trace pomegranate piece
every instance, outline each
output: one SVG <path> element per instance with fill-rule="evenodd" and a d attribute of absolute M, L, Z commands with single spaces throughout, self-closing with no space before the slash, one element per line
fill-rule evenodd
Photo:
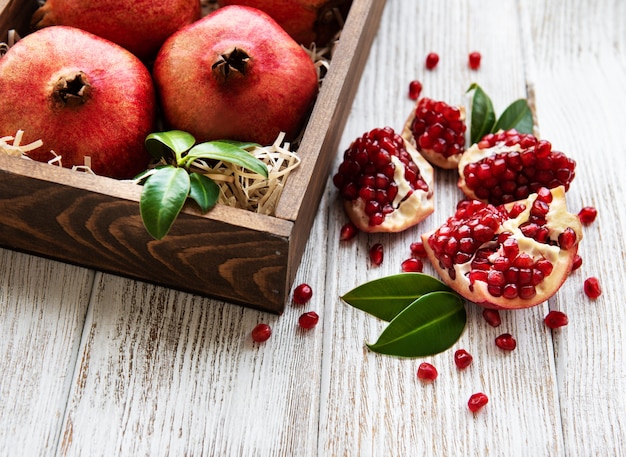
<path fill-rule="evenodd" d="M 495 342 L 496 346 L 501 349 L 507 351 L 513 351 L 516 347 L 517 343 L 513 336 L 509 333 L 504 333 L 495 338 Z"/>
<path fill-rule="evenodd" d="M 543 302 L 555 294 L 570 273 L 582 234 L 582 227 L 577 215 L 567 212 L 564 187 L 558 187 L 553 189 L 540 189 L 525 200 L 505 205 L 496 206 L 476 200 L 464 200 L 459 203 L 456 213 L 437 229 L 422 236 L 429 260 L 444 282 L 468 300 L 489 308 L 510 309 L 531 307 Z"/>
<path fill-rule="evenodd" d="M 464 369 L 468 367 L 472 363 L 473 359 L 472 355 L 467 352 L 465 349 L 460 349 L 455 352 L 454 357 L 454 361 L 456 366 L 460 369 Z"/>
<path fill-rule="evenodd" d="M 293 299 L 294 303 L 301 305 L 307 303 L 311 299 L 313 292 L 311 287 L 308 284 L 304 283 L 297 286 L 294 290 L 293 295 Z"/>
<path fill-rule="evenodd" d="M 356 236 L 358 232 L 358 228 L 351 222 L 348 222 L 342 226 L 340 230 L 340 240 L 342 241 L 346 241 L 350 240 Z"/>
<path fill-rule="evenodd" d="M 436 368 L 432 364 L 424 362 L 419 365 L 417 372 L 417 376 L 419 380 L 426 381 L 434 381 L 438 376 L 438 372 Z"/>
<path fill-rule="evenodd" d="M 369 255 L 371 263 L 376 266 L 378 266 L 382 264 L 384 257 L 384 249 L 381 243 L 377 243 L 371 246 L 370 250 Z"/>
<path fill-rule="evenodd" d="M 253 341 L 258 342 L 263 342 L 269 339 L 272 333 L 270 326 L 268 324 L 260 323 L 255 326 L 252 331 L 251 334 Z"/>
<path fill-rule="evenodd" d="M 481 61 L 481 57 L 482 57 L 480 53 L 476 51 L 469 53 L 468 59 L 468 63 L 469 67 L 473 70 L 477 70 L 480 66 Z"/>
<path fill-rule="evenodd" d="M 401 265 L 402 271 L 405 272 L 422 272 L 423 270 L 423 262 L 418 258 L 410 258 L 405 260 L 404 260 Z"/>
<path fill-rule="evenodd" d="M 409 83 L 409 98 L 412 100 L 417 100 L 422 90 L 422 86 L 421 82 L 417 80 L 414 80 Z"/>
<path fill-rule="evenodd" d="M 344 201 L 344 209 L 355 226 L 364 232 L 399 232 L 417 224 L 433 212 L 433 185 L 434 171 L 428 162 L 407 142 L 390 127 L 373 129 L 354 141 L 344 153 L 344 158 L 333 178 L 333 182 Z"/>
<path fill-rule="evenodd" d="M 501 325 L 501 318 L 499 312 L 495 309 L 485 308 L 482 313 L 483 317 L 488 324 L 493 327 L 497 327 Z"/>
<path fill-rule="evenodd" d="M 584 282 L 584 291 L 587 296 L 592 299 L 596 299 L 600 296 L 602 292 L 600 284 L 599 279 L 595 277 L 588 277 Z"/>
<path fill-rule="evenodd" d="M 551 329 L 555 329 L 564 326 L 568 325 L 568 318 L 566 314 L 560 311 L 553 310 L 548 313 L 544 319 L 544 322 L 547 327 Z"/>
<path fill-rule="evenodd" d="M 488 402 L 488 398 L 486 394 L 480 392 L 471 395 L 468 401 L 468 407 L 471 412 L 476 413 L 485 406 Z"/>
<path fill-rule="evenodd" d="M 299 317 L 298 324 L 301 328 L 306 329 L 310 329 L 314 328 L 317 324 L 319 320 L 319 315 L 313 311 L 308 312 L 304 313 Z"/>
<path fill-rule="evenodd" d="M 597 216 L 597 210 L 595 207 L 589 206 L 585 206 L 587 207 L 584 207 L 579 211 L 578 216 L 581 222 L 582 223 L 586 225 L 591 223 L 594 222 Z"/>
<path fill-rule="evenodd" d="M 437 65 L 439 61 L 439 55 L 436 53 L 432 52 L 428 54 L 426 58 L 425 63 L 426 68 L 430 70 L 434 69 Z"/>
<path fill-rule="evenodd" d="M 553 150 L 551 144 L 530 134 L 521 134 L 514 130 L 509 130 L 487 135 L 479 142 L 471 146 L 463 155 L 458 164 L 459 179 L 458 186 L 468 198 L 479 200 L 497 205 L 524 199 L 542 187 L 551 188 L 562 186 L 567 190 L 575 175 L 575 161 L 567 157 L 564 153 Z"/>
<path fill-rule="evenodd" d="M 465 108 L 461 106 L 453 106 L 446 103 L 428 98 L 420 98 L 406 120 L 401 135 L 409 142 L 433 165 L 446 169 L 452 169 L 457 168 L 461 157 L 465 150 L 465 134 L 466 130 L 465 115 Z"/>

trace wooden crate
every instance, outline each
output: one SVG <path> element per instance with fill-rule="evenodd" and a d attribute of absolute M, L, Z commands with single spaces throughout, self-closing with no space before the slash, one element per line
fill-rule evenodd
<path fill-rule="evenodd" d="M 299 148 L 301 164 L 288 179 L 273 217 L 220 205 L 202 215 L 191 205 L 186 206 L 168 235 L 160 242 L 151 238 L 143 226 L 139 212 L 140 186 L 0 154 L 0 246 L 168 287 L 276 313 L 283 311 L 308 238 L 362 71 L 384 7 L 385 0 L 354 0 L 343 30 L 340 42 L 325 78 Z M 37 4 L 36 0 L 0 0 L 0 37 L 6 37 L 9 29 L 16 28 L 22 37 L 28 32 L 28 21 Z"/>

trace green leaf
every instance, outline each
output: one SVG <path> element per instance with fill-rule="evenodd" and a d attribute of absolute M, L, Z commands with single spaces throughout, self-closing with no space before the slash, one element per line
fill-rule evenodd
<path fill-rule="evenodd" d="M 266 178 L 268 177 L 268 170 L 266 164 L 241 147 L 241 145 L 248 146 L 252 143 L 242 143 L 230 141 L 220 141 L 222 140 L 202 143 L 194 146 L 184 158 L 180 166 L 189 166 L 194 160 L 203 159 L 218 160 L 235 164 L 252 171 Z"/>
<path fill-rule="evenodd" d="M 480 141 L 484 135 L 491 132 L 496 122 L 496 116 L 491 99 L 478 84 L 474 83 L 470 87 L 467 92 L 474 91 L 472 99 L 471 114 L 470 139 L 470 143 L 474 144 Z"/>
<path fill-rule="evenodd" d="M 190 197 L 197 202 L 203 212 L 206 212 L 215 205 L 218 199 L 220 191 L 219 186 L 211 179 L 201 174 L 195 172 L 190 174 L 190 188 L 189 197 Z"/>
<path fill-rule="evenodd" d="M 145 145 L 147 150 L 154 158 L 159 159 L 167 155 L 174 154 L 174 158 L 178 161 L 182 156 L 182 154 L 190 149 L 195 144 L 195 139 L 190 133 L 179 130 L 170 130 L 172 131 L 150 133 L 146 138 Z"/>
<path fill-rule="evenodd" d="M 449 287 L 442 282 L 429 275 L 421 273 L 400 273 L 371 281 L 358 286 L 345 294 L 340 298 L 350 305 L 386 321 L 390 321 L 419 297 L 434 291 L 452 291 Z"/>
<path fill-rule="evenodd" d="M 532 112 L 526 99 L 518 99 L 509 105 L 501 115 L 492 130 L 492 132 L 496 132 L 502 130 L 516 129 L 520 133 L 533 133 L 534 129 Z"/>
<path fill-rule="evenodd" d="M 140 212 L 144 225 L 149 233 L 156 239 L 162 239 L 169 231 L 174 221 L 180 212 L 189 194 L 190 188 L 190 178 L 188 172 L 184 169 L 168 166 L 160 169 L 145 181 L 140 199 Z"/>
<path fill-rule="evenodd" d="M 439 291 L 426 294 L 416 300 L 394 318 L 382 333 L 375 344 L 367 344 L 368 348 L 377 353 L 401 357 L 421 357 L 433 355 L 444 351 L 451 347 L 460 337 L 466 325 L 466 311 L 462 299 L 455 293 Z"/>

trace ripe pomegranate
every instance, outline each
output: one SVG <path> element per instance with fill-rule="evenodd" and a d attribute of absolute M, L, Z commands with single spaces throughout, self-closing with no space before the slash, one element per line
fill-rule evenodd
<path fill-rule="evenodd" d="M 438 101 L 428 98 L 422 98 L 417 101 L 415 108 L 408 117 L 403 128 L 402 135 L 409 142 L 433 165 L 446 169 L 452 169 L 457 168 L 460 158 L 465 150 L 465 134 L 466 130 L 465 117 L 465 109 L 461 106 L 452 106 L 442 101 Z"/>
<path fill-rule="evenodd" d="M 372 129 L 354 141 L 344 153 L 344 158 L 333 178 L 334 183 L 344 201 L 344 208 L 353 223 L 361 230 L 367 232 L 398 232 L 417 224 L 433 212 L 433 170 L 429 163 L 406 141 L 390 127 Z"/>
<path fill-rule="evenodd" d="M 257 142 L 263 145 L 271 145 L 282 131 L 291 139 L 300 131 L 317 94 L 318 86 L 316 69 L 309 55 L 266 14 L 257 9 L 241 6 L 228 6 L 219 9 L 177 32 L 167 40 L 157 55 L 153 73 L 167 124 L 172 128 L 189 132 L 199 141 L 226 139 Z"/>
<path fill-rule="evenodd" d="M 154 57 L 162 44 L 172 33 L 186 25 L 199 19 L 201 14 L 200 2 L 196 0 L 168 0 L 155 2 L 149 1 L 109 0 L 105 2 L 94 0 L 48 0 L 32 15 L 31 24 L 35 29 L 55 25 L 64 25 L 79 28 L 114 42 L 130 51 L 142 59 L 146 60 Z"/>
<path fill-rule="evenodd" d="M 15 44 L 0 61 L 0 136 L 22 129 L 25 133 L 24 143 L 41 139 L 44 143 L 42 148 L 29 152 L 29 156 L 35 160 L 47 162 L 53 158 L 50 150 L 61 156 L 62 166 L 69 167 L 85 164 L 85 158 L 89 156 L 91 169 L 97 174 L 118 178 L 130 178 L 147 167 L 149 156 L 143 145 L 146 136 L 153 130 L 156 108 L 153 84 L 148 70 L 134 55 L 113 43 L 79 29 L 63 26 L 47 27 L 26 36 Z"/>
<path fill-rule="evenodd" d="M 493 134 L 488 134 L 479 142 L 473 145 L 463 154 L 458 166 L 460 176 L 458 186 L 468 198 L 481 200 L 497 205 L 523 199 L 541 187 L 554 188 L 561 185 L 567 190 L 575 175 L 575 161 L 567 157 L 564 153 L 552 150 L 551 144 L 547 141 L 538 139 L 530 134 L 521 134 L 514 129 Z"/>
<path fill-rule="evenodd" d="M 569 275 L 582 235 L 582 227 L 577 215 L 568 212 L 565 203 L 565 191 L 562 186 L 550 190 L 543 188 L 525 200 L 500 206 L 496 206 L 475 200 L 464 200 L 459 203 L 456 213 L 437 229 L 422 236 L 429 259 L 445 283 L 467 299 L 488 308 L 513 309 L 530 307 L 545 301 L 555 293 Z"/>
<path fill-rule="evenodd" d="M 242 5 L 256 8 L 262 10 L 270 16 L 297 42 L 307 47 L 314 43 L 319 47 L 325 46 L 340 30 L 351 6 L 352 0 L 219 0 L 219 6 L 233 5 Z"/>

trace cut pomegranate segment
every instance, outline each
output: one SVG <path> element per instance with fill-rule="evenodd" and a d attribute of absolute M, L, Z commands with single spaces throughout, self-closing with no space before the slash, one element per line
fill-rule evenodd
<path fill-rule="evenodd" d="M 456 213 L 437 229 L 422 236 L 429 260 L 444 282 L 468 300 L 489 308 L 504 309 L 526 308 L 539 304 L 554 295 L 570 273 L 582 234 L 582 227 L 577 215 L 567 212 L 565 200 L 565 191 L 562 186 L 549 190 L 541 189 L 524 200 L 497 207 L 477 200 L 464 200 L 459 203 Z"/>
<path fill-rule="evenodd" d="M 471 146 L 462 156 L 458 164 L 459 177 L 458 186 L 468 198 L 479 200 L 497 205 L 523 199 L 536 192 L 542 187 L 551 188 L 562 186 L 567 190 L 575 175 L 575 161 L 567 157 L 564 153 L 552 150 L 551 144 L 530 134 L 521 134 L 514 130 L 508 130 L 486 135 L 481 141 Z"/>
<path fill-rule="evenodd" d="M 461 106 L 453 106 L 446 103 L 428 98 L 423 98 L 418 101 L 406 120 L 401 135 L 409 142 L 433 165 L 446 169 L 452 169 L 457 168 L 460 159 L 465 150 L 465 134 L 466 130 L 465 117 L 465 108 Z"/>
<path fill-rule="evenodd" d="M 431 166 L 413 147 L 390 127 L 374 129 L 355 140 L 345 152 L 337 173 L 333 177 L 333 181 L 344 201 L 344 209 L 353 223 L 361 230 L 367 232 L 398 232 L 417 224 L 434 211 L 433 192 L 434 172 Z"/>

